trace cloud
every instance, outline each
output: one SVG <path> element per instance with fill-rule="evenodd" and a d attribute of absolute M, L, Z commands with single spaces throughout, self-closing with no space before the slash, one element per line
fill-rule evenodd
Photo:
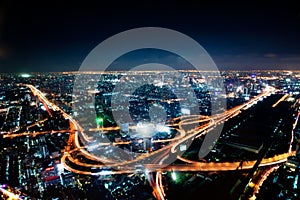
<path fill-rule="evenodd" d="M 264 57 L 267 58 L 276 58 L 277 56 L 277 54 L 273 53 L 268 53 L 264 54 Z"/>
<path fill-rule="evenodd" d="M 290 55 L 292 56 L 288 56 L 281 58 L 282 61 L 287 62 L 291 62 L 300 63 L 300 55 Z"/>

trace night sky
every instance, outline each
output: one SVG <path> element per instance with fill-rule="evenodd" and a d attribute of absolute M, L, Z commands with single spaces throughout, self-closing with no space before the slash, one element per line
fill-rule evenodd
<path fill-rule="evenodd" d="M 292 1 L 288 0 L 278 2 L 264 1 L 264 4 L 253 1 L 243 1 L 220 3 L 216 1 L 202 1 L 195 3 L 184 1 L 177 3 L 169 1 L 164 3 L 157 1 L 128 1 L 121 3 L 114 1 L 108 1 L 111 3 L 93 3 L 86 1 L 38 1 L 26 1 L 5 0 L 0 3 L 0 72 L 65 71 L 71 71 L 78 70 L 82 61 L 92 49 L 105 39 L 122 31 L 134 28 L 151 26 L 169 28 L 179 31 L 191 37 L 200 43 L 211 56 L 220 69 L 300 69 L 300 9 L 296 0 Z"/>

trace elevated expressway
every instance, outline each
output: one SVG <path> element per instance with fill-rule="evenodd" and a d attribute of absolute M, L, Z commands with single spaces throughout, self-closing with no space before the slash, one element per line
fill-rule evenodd
<path fill-rule="evenodd" d="M 70 134 L 67 145 L 61 160 L 66 169 L 75 173 L 89 175 L 99 175 L 114 174 L 133 173 L 137 173 L 136 165 L 143 163 L 144 168 L 147 172 L 176 171 L 221 171 L 236 170 L 239 166 L 242 169 L 250 169 L 255 165 L 255 160 L 244 161 L 241 166 L 241 162 L 204 162 L 185 159 L 179 156 L 178 153 L 180 146 L 190 144 L 194 138 L 204 136 L 209 133 L 219 124 L 237 115 L 244 109 L 254 104 L 258 101 L 276 91 L 274 87 L 268 87 L 259 95 L 251 99 L 247 102 L 241 105 L 237 106 L 222 113 L 214 115 L 210 117 L 204 116 L 184 116 L 174 119 L 174 123 L 169 127 L 177 130 L 178 134 L 173 139 L 159 140 L 154 140 L 152 143 L 161 142 L 169 144 L 160 149 L 147 153 L 143 153 L 126 160 L 121 160 L 110 158 L 105 155 L 96 155 L 91 153 L 88 148 L 93 139 L 87 135 L 79 123 L 57 106 L 49 101 L 38 89 L 31 85 L 25 85 L 30 88 L 34 95 L 38 97 L 48 108 L 62 112 L 64 117 L 70 121 Z M 296 153 L 291 151 L 268 158 L 264 158 L 259 166 L 265 166 L 278 164 L 286 161 L 288 157 Z M 125 142 L 99 142 L 97 148 L 110 146 L 115 147 L 122 144 L 129 144 L 131 141 Z M 187 164 L 177 165 L 168 165 L 165 161 L 174 156 Z M 79 154 L 83 156 L 91 162 L 83 162 L 75 157 Z M 118 127 L 104 127 L 102 131 L 111 130 L 118 130 Z M 104 169 L 113 169 L 111 170 L 102 170 Z M 143 162 L 146 160 L 150 162 Z"/>

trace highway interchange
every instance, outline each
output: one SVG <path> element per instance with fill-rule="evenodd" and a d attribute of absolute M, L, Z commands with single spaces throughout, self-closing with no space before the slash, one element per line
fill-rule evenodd
<path fill-rule="evenodd" d="M 242 110 L 250 107 L 276 91 L 274 87 L 267 87 L 262 93 L 243 104 L 232 108 L 222 113 L 216 114 L 210 117 L 206 116 L 195 115 L 183 116 L 172 119 L 173 123 L 168 125 L 170 129 L 174 129 L 178 132 L 174 138 L 153 140 L 152 143 L 163 143 L 167 145 L 157 150 L 146 153 L 141 153 L 128 159 L 117 159 L 111 156 L 103 155 L 96 155 L 89 150 L 92 143 L 96 149 L 100 149 L 110 147 L 119 151 L 124 151 L 117 145 L 128 144 L 132 141 L 109 142 L 108 140 L 94 145 L 92 137 L 85 133 L 84 129 L 75 119 L 53 103 L 48 100 L 42 92 L 32 85 L 26 85 L 31 91 L 43 104 L 50 116 L 52 116 L 52 111 L 59 111 L 63 114 L 64 118 L 69 120 L 70 126 L 69 130 L 52 130 L 51 134 L 62 133 L 69 133 L 69 138 L 61 160 L 66 170 L 79 174 L 88 175 L 107 175 L 118 174 L 145 173 L 148 178 L 149 183 L 152 187 L 154 196 L 158 199 L 164 199 L 165 194 L 162 182 L 162 172 L 167 171 L 171 172 L 178 171 L 190 172 L 207 171 L 224 171 L 235 170 L 239 168 L 242 170 L 252 169 L 257 160 L 247 160 L 244 162 L 206 162 L 186 159 L 181 156 L 182 152 L 181 147 L 190 145 L 195 138 L 204 137 L 208 134 L 211 134 L 217 126 L 222 124 L 229 119 L 238 115 Z M 263 158 L 258 167 L 269 166 L 275 166 L 280 163 L 286 162 L 288 157 L 297 153 L 289 148 L 289 151 L 269 158 Z M 28 132 L 21 133 L 11 133 L 3 134 L 3 137 L 11 138 L 27 136 L 32 137 L 43 134 L 49 133 L 49 131 L 37 132 Z M 104 134 L 108 131 L 119 130 L 119 127 L 102 127 L 89 130 L 91 132 L 99 132 Z M 93 162 L 85 163 L 75 157 L 79 154 Z M 186 164 L 180 164 L 172 165 L 171 162 L 177 159 L 184 162 Z M 289 95 L 284 95 L 280 100 L 273 105 L 275 107 Z M 220 135 L 214 135 L 215 142 Z M 131 126 L 130 129 L 135 129 L 135 126 Z"/>

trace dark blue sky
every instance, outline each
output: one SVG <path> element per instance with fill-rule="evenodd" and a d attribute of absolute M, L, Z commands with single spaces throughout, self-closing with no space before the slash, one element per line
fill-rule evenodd
<path fill-rule="evenodd" d="M 214 1 L 201 1 L 197 3 L 186 1 L 180 3 L 152 1 L 128 1 L 121 3 L 114 1 L 108 1 L 111 3 L 89 3 L 85 1 L 78 2 L 68 1 L 39 1 L 21 2 L 13 0 L 7 0 L 0 3 L 0 72 L 60 71 L 77 70 L 85 57 L 93 48 L 105 39 L 120 32 L 133 28 L 151 26 L 170 28 L 181 32 L 197 40 L 209 53 L 220 69 L 300 69 L 300 8 L 295 0 L 290 0 L 278 2 L 266 1 L 262 4 L 258 1 L 241 1 L 221 3 Z"/>

